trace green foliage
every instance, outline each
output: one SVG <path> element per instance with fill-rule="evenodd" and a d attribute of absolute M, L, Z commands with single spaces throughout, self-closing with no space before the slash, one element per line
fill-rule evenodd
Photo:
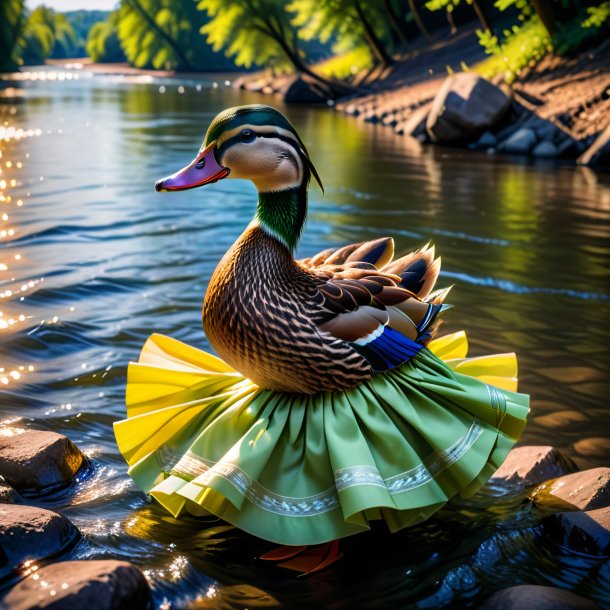
<path fill-rule="evenodd" d="M 555 23 L 557 33 L 552 38 L 529 0 L 496 0 L 496 7 L 502 10 L 513 7 L 520 11 L 518 16 L 521 25 L 516 24 L 509 30 L 504 30 L 502 40 L 488 32 L 477 31 L 481 45 L 491 57 L 477 67 L 478 72 L 487 77 L 501 75 L 508 84 L 512 83 L 524 69 L 535 66 L 547 53 L 554 52 L 561 55 L 573 53 L 587 45 L 600 40 L 608 26 L 610 14 L 610 2 L 606 0 L 598 6 L 587 8 L 587 19 L 578 19 L 565 23 Z"/>
<path fill-rule="evenodd" d="M 588 17 L 582 22 L 582 27 L 588 29 L 592 28 L 599 29 L 607 29 L 610 22 L 610 0 L 602 3 L 598 6 L 587 8 Z"/>
<path fill-rule="evenodd" d="M 382 2 L 378 0 L 357 0 L 362 13 L 358 14 L 355 0 L 292 0 L 285 8 L 294 14 L 291 24 L 297 28 L 299 37 L 306 41 L 316 39 L 323 43 L 332 42 L 332 48 L 335 53 L 340 54 L 346 53 L 363 46 L 363 42 L 368 43 L 372 53 L 376 52 L 373 44 L 371 46 L 370 34 L 365 26 L 365 21 L 370 27 L 373 34 L 381 44 L 387 44 L 391 39 L 391 33 L 390 24 Z"/>
<path fill-rule="evenodd" d="M 145 68 L 184 70 L 210 70 L 228 67 L 227 62 L 215 55 L 200 34 L 200 30 L 206 23 L 205 15 L 198 10 L 193 0 L 122 0 L 119 12 L 118 36 L 124 52 L 130 63 L 136 67 Z"/>
<path fill-rule="evenodd" d="M 360 45 L 345 53 L 338 54 L 316 65 L 316 69 L 319 73 L 328 78 L 333 78 L 341 80 L 347 80 L 359 72 L 369 69 L 373 66 L 373 59 L 369 47 L 365 45 Z"/>
<path fill-rule="evenodd" d="M 24 64 L 29 65 L 43 63 L 49 57 L 61 58 L 72 57 L 77 46 L 77 39 L 72 27 L 64 15 L 42 5 L 33 10 L 27 20 L 23 33 L 23 38 L 20 43 L 21 49 L 21 58 Z"/>
<path fill-rule="evenodd" d="M 15 69 L 20 63 L 18 43 L 19 38 L 24 22 L 24 0 L 2 0 L 0 3 L 0 71 L 6 71 Z"/>
<path fill-rule="evenodd" d="M 534 16 L 522 26 L 515 25 L 512 29 L 504 31 L 501 46 L 497 37 L 486 32 L 476 31 L 481 43 L 491 57 L 477 67 L 477 72 L 488 78 L 501 75 L 506 83 L 512 83 L 526 67 L 532 67 L 549 52 L 553 50 L 551 38 L 546 29 L 538 17 Z"/>
<path fill-rule="evenodd" d="M 428 10 L 432 11 L 445 10 L 448 12 L 452 12 L 459 4 L 461 0 L 429 0 L 425 5 Z"/>
<path fill-rule="evenodd" d="M 111 13 L 106 21 L 99 22 L 94 24 L 89 31 L 86 46 L 87 55 L 95 62 L 104 63 L 127 61 L 125 55 L 121 47 L 118 34 L 119 20 L 119 11 L 115 11 Z"/>
<path fill-rule="evenodd" d="M 232 58 L 236 65 L 248 68 L 252 66 L 270 66 L 280 70 L 288 68 L 292 63 L 290 55 L 294 54 L 297 59 L 303 59 L 290 25 L 290 16 L 284 9 L 284 3 L 276 0 L 201 0 L 198 4 L 198 8 L 207 12 L 211 20 L 201 28 L 201 32 L 215 51 L 224 51 L 227 57 Z"/>

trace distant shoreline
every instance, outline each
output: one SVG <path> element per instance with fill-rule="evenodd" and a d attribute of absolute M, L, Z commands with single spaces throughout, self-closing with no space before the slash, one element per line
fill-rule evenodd
<path fill-rule="evenodd" d="M 44 65 L 69 69 L 76 69 L 92 73 L 103 75 L 130 76 L 149 76 L 157 78 L 186 78 L 202 80 L 217 78 L 227 75 L 233 80 L 246 74 L 243 70 L 227 71 L 227 70 L 192 72 L 177 72 L 173 70 L 164 70 L 146 69 L 134 67 L 125 62 L 123 63 L 99 63 L 93 62 L 89 57 L 83 58 L 48 59 Z"/>

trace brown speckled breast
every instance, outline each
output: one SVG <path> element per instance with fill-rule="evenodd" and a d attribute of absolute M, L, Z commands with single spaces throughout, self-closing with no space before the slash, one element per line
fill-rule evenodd
<path fill-rule="evenodd" d="M 372 376 L 372 370 L 367 361 L 345 342 L 317 330 L 315 323 L 319 312 L 317 278 L 297 264 L 288 250 L 258 227 L 248 229 L 225 255 L 214 272 L 204 300 L 203 313 L 204 330 L 212 346 L 228 364 L 263 388 L 304 393 L 313 393 L 326 390 L 341 390 L 358 385 Z"/>

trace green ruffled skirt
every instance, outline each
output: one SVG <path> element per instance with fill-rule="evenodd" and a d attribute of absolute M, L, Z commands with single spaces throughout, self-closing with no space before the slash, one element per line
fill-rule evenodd
<path fill-rule="evenodd" d="M 528 395 L 516 393 L 516 361 L 514 353 L 466 359 L 467 342 L 464 333 L 455 333 L 432 342 L 408 363 L 348 391 L 304 395 L 261 390 L 218 358 L 162 335 L 153 335 L 144 346 L 139 362 L 130 364 L 127 391 L 127 419 L 115 423 L 116 440 L 136 484 L 176 517 L 186 510 L 196 515 L 213 514 L 260 538 L 286 545 L 318 544 L 367 530 L 371 520 L 383 518 L 392 532 L 425 520 L 457 494 L 473 494 L 494 474 L 524 429 L 529 408 Z"/>

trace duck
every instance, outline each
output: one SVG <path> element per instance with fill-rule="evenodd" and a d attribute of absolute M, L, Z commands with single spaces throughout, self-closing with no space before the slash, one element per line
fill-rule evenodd
<path fill-rule="evenodd" d="M 186 512 L 199 516 L 215 516 L 278 547 L 260 557 L 306 574 L 325 568 L 340 557 L 337 540 L 370 529 L 372 521 L 381 520 L 394 532 L 428 519 L 454 497 L 475 494 L 500 466 L 525 429 L 530 397 L 517 391 L 517 361 L 514 353 L 469 357 L 465 331 L 437 336 L 450 288 L 435 289 L 441 263 L 430 243 L 404 256 L 395 257 L 393 238 L 385 237 L 328 249 L 299 261 L 294 256 L 307 218 L 308 189 L 313 178 L 323 191 L 321 179 L 304 144 L 293 125 L 277 108 L 258 104 L 225 109 L 211 122 L 197 156 L 184 168 L 156 182 L 157 192 L 183 191 L 228 179 L 251 180 L 258 192 L 253 219 L 216 267 L 206 290 L 202 313 L 204 333 L 217 356 L 156 332 L 146 342 L 137 361 L 128 366 L 126 396 L 127 418 L 114 424 L 116 441 L 136 484 L 176 518 Z"/>

